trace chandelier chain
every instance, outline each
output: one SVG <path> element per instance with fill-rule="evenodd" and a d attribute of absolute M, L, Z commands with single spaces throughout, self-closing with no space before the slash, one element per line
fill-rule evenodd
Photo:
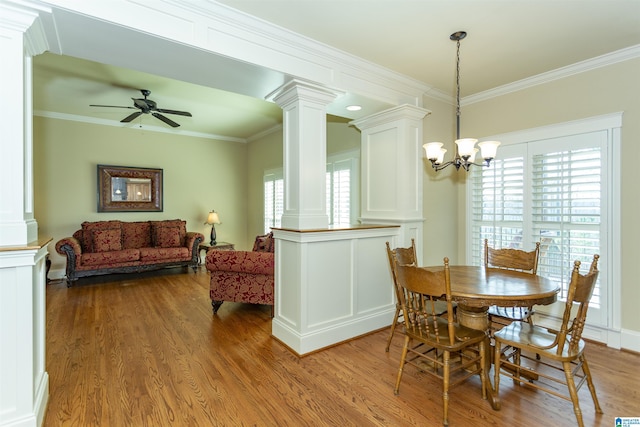
<path fill-rule="evenodd" d="M 457 41 L 457 47 L 456 70 L 456 85 L 457 89 L 456 104 L 456 114 L 459 122 L 461 114 L 460 101 L 460 43 L 460 38 Z M 460 137 L 459 130 L 459 123 L 457 129 L 457 139 L 461 138 Z"/>

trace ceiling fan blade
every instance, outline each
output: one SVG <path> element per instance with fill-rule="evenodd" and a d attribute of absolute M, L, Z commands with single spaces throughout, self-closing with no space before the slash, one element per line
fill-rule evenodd
<path fill-rule="evenodd" d="M 141 110 L 136 112 L 130 115 L 121 120 L 122 123 L 126 123 L 130 122 L 142 114 Z"/>
<path fill-rule="evenodd" d="M 179 124 L 164 116 L 158 113 L 154 112 L 152 115 L 162 121 L 174 128 L 180 126 Z"/>
<path fill-rule="evenodd" d="M 136 109 L 135 107 L 125 106 L 121 106 L 103 105 L 98 105 L 92 104 L 88 106 L 95 107 L 102 107 L 119 108 Z"/>
<path fill-rule="evenodd" d="M 180 115 L 185 116 L 192 117 L 192 114 L 189 112 L 180 111 L 163 109 L 156 109 L 157 112 L 161 112 L 162 113 Z"/>

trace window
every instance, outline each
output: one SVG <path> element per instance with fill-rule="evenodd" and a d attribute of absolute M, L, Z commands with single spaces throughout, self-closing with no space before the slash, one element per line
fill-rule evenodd
<path fill-rule="evenodd" d="M 353 223 L 351 204 L 352 182 L 353 159 L 346 159 L 327 163 L 327 168 L 326 177 L 327 213 L 330 225 L 347 225 Z"/>
<path fill-rule="evenodd" d="M 281 227 L 281 220 L 284 210 L 283 178 L 281 169 L 277 171 L 268 171 L 265 173 L 263 181 L 264 185 L 264 230 L 265 234 L 269 232 L 272 227 Z"/>
<path fill-rule="evenodd" d="M 529 250 L 539 241 L 541 248 L 538 274 L 555 281 L 561 286 L 560 301 L 565 299 L 574 260 L 582 261 L 581 272 L 585 273 L 595 253 L 600 254 L 599 268 L 600 276 L 591 301 L 588 322 L 593 326 L 605 328 L 613 323 L 611 318 L 617 310 L 610 305 L 619 293 L 619 281 L 612 280 L 612 271 L 619 270 L 617 251 L 615 217 L 612 212 L 619 212 L 619 200 L 614 196 L 620 192 L 614 189 L 620 179 L 611 172 L 620 169 L 611 162 L 619 161 L 619 134 L 620 116 L 612 115 L 518 133 L 508 134 L 499 151 L 499 157 L 487 168 L 474 168 L 471 172 L 467 196 L 468 216 L 468 232 L 471 244 L 467 251 L 467 257 L 471 264 L 481 265 L 483 261 L 483 243 L 486 238 L 494 247 L 509 247 Z M 542 307 L 538 310 L 553 315 L 562 313 L 558 307 Z M 610 283 L 615 283 L 616 289 L 610 289 Z"/>
<path fill-rule="evenodd" d="M 326 170 L 326 203 L 329 225 L 348 225 L 356 222 L 356 216 L 359 211 L 358 206 L 359 189 L 358 185 L 359 179 L 359 160 L 358 151 L 351 151 L 327 157 Z M 265 233 L 270 231 L 270 227 L 280 227 L 282 215 L 284 211 L 283 175 L 282 169 L 266 171 L 264 178 L 264 199 L 265 209 L 264 221 Z"/>

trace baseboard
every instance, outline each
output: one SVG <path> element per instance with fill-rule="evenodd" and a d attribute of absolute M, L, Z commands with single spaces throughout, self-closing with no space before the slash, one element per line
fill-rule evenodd
<path fill-rule="evenodd" d="M 640 332 L 636 331 L 628 330 L 623 329 L 621 335 L 621 347 L 626 350 L 628 350 L 640 353 Z"/>

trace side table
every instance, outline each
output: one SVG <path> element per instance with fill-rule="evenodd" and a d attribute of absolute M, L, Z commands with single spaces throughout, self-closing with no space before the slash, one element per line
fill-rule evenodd
<path fill-rule="evenodd" d="M 215 250 L 230 251 L 234 250 L 234 244 L 226 242 L 217 242 L 217 245 L 211 245 L 208 243 L 203 243 L 198 246 L 198 250 L 199 264 L 202 264 L 201 251 L 204 250 L 206 254 L 210 250 Z"/>

